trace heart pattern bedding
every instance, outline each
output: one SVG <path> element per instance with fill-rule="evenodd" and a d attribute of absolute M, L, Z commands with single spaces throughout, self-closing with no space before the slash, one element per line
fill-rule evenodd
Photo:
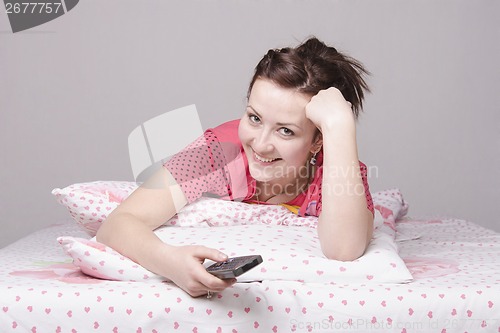
<path fill-rule="evenodd" d="M 351 262 L 343 262 L 327 259 L 322 253 L 316 231 L 317 217 L 298 217 L 283 206 L 275 205 L 255 205 L 209 198 L 202 198 L 181 210 L 177 215 L 155 231 L 156 235 L 168 244 L 177 245 L 203 245 L 218 249 L 230 256 L 260 254 L 264 259 L 264 263 L 240 277 L 239 281 L 281 280 L 324 283 L 331 282 L 369 281 L 391 283 L 403 283 L 411 281 L 412 277 L 399 255 L 395 239 L 395 221 L 405 215 L 407 206 L 398 190 L 387 190 L 373 195 L 376 210 L 374 236 L 365 254 L 360 258 Z M 103 279 L 129 281 L 160 281 L 165 279 L 149 271 L 110 248 L 91 239 L 66 236 L 58 239 L 65 250 L 73 259 L 74 264 L 88 275 Z"/>

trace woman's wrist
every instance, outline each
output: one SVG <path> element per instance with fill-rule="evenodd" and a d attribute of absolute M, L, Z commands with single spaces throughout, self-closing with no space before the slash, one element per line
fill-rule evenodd
<path fill-rule="evenodd" d="M 347 118 L 341 119 L 331 119 L 324 122 L 321 127 L 321 131 L 323 138 L 324 144 L 331 142 L 343 141 L 347 139 L 356 139 L 356 127 L 354 118 L 350 119 L 346 117 Z"/>
<path fill-rule="evenodd" d="M 340 130 L 343 131 L 351 131 L 355 132 L 356 123 L 354 116 L 351 111 L 347 113 L 342 113 L 333 115 L 324 119 L 321 124 L 320 129 L 323 134 L 326 132 L 336 132 Z"/>
<path fill-rule="evenodd" d="M 149 252 L 148 258 L 142 258 L 147 262 L 144 262 L 143 266 L 147 266 L 146 268 L 156 273 L 169 279 L 172 271 L 172 267 L 175 266 L 173 254 L 175 246 L 169 245 L 160 241 L 154 244 L 147 252 Z"/>

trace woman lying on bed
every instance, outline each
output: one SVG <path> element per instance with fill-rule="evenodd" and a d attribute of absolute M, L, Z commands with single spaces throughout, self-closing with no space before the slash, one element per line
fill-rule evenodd
<path fill-rule="evenodd" d="M 354 260 L 363 254 L 372 236 L 373 224 L 373 206 L 367 182 L 366 166 L 358 160 L 356 137 L 356 121 L 367 86 L 363 78 L 366 72 L 361 64 L 312 37 L 297 48 L 270 49 L 258 64 L 249 88 L 247 107 L 241 119 L 228 122 L 206 132 L 201 137 L 171 159 L 155 174 L 109 215 L 97 234 L 98 241 L 107 244 L 151 271 L 166 277 L 194 297 L 221 291 L 233 284 L 236 280 L 222 280 L 206 272 L 202 263 L 206 259 L 222 262 L 228 257 L 217 250 L 201 246 L 171 246 L 160 241 L 153 232 L 186 205 L 207 194 L 229 200 L 241 200 L 254 204 L 282 204 L 299 215 L 318 216 L 318 235 L 325 257 L 338 260 Z"/>

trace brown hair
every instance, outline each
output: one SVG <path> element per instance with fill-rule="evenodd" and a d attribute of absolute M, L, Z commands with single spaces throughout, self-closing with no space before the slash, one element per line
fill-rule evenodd
<path fill-rule="evenodd" d="M 333 47 L 328 46 L 313 36 L 295 48 L 270 49 L 255 68 L 255 72 L 250 84 L 248 92 L 248 97 L 257 78 L 267 79 L 284 88 L 295 89 L 300 92 L 313 96 L 322 90 L 334 87 L 340 90 L 346 100 L 352 104 L 353 114 L 357 117 L 361 109 L 365 91 L 370 92 L 363 76 L 370 74 L 359 61 L 339 52 Z"/>

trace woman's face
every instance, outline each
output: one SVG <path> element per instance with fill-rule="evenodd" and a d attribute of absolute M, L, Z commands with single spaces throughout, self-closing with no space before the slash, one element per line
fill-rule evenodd
<path fill-rule="evenodd" d="M 254 84 L 250 94 L 246 111 L 240 122 L 239 129 L 239 136 L 249 163 L 249 168 L 251 176 L 258 181 L 267 182 L 274 180 L 288 180 L 308 176 L 307 162 L 312 152 L 317 151 L 320 146 L 319 140 L 314 141 L 317 128 L 306 116 L 305 109 L 311 98 L 304 94 L 278 86 L 269 80 L 257 79 Z"/>

